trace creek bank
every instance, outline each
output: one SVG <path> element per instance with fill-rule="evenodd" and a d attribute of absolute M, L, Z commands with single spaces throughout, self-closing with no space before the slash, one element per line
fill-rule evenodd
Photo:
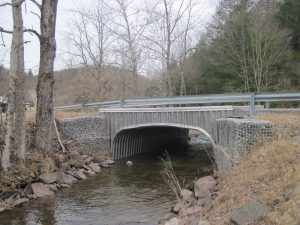
<path fill-rule="evenodd" d="M 77 183 L 88 178 L 89 177 L 101 172 L 102 170 L 111 167 L 109 166 L 115 162 L 108 157 L 109 156 L 103 154 L 93 157 L 81 154 L 76 150 L 73 149 L 65 154 L 60 153 L 56 153 L 47 158 L 52 160 L 57 164 L 53 170 L 41 172 L 40 173 L 36 171 L 31 173 L 28 177 L 21 175 L 22 182 L 16 181 L 17 185 L 13 183 L 5 189 L 6 191 L 1 190 L 0 201 L 0 214 L 15 207 L 27 204 L 31 201 L 39 198 L 43 198 L 51 196 L 61 189 L 68 188 Z M 10 175 L 5 175 L 8 180 Z"/>
<path fill-rule="evenodd" d="M 178 199 L 178 203 L 174 206 L 172 208 L 170 213 L 166 214 L 164 218 L 160 220 L 159 224 L 168 225 L 209 225 L 210 223 L 206 220 L 204 216 L 206 211 L 212 207 L 212 201 L 217 194 L 217 182 L 213 176 L 206 176 L 199 179 L 195 182 L 193 186 L 190 186 L 189 190 L 187 189 L 182 189 L 180 193 L 180 199 Z"/>
<path fill-rule="evenodd" d="M 210 204 L 201 211 L 189 216 L 189 221 L 185 223 L 186 218 L 181 213 L 194 206 L 190 203 L 183 207 L 176 205 L 173 209 L 173 215 L 160 224 L 166 224 L 189 225 L 194 224 L 199 225 L 203 223 L 207 225 L 266 225 L 298 225 L 300 220 L 300 172 L 300 113 L 285 114 L 269 114 L 260 116 L 259 119 L 270 121 L 275 124 L 273 137 L 266 141 L 257 143 L 245 157 L 226 174 L 218 174 L 214 194 L 207 200 L 212 200 Z M 194 188 L 191 202 L 198 202 L 195 186 Z"/>
<path fill-rule="evenodd" d="M 208 215 L 209 210 L 213 208 L 213 202 L 215 198 L 219 195 L 217 176 L 206 176 L 199 179 L 194 182 L 194 186 L 189 189 L 191 190 L 182 189 L 180 193 L 180 198 L 177 204 L 172 207 L 171 211 L 164 216 L 160 221 L 159 224 L 166 225 L 212 225 L 209 220 Z M 230 218 L 230 224 L 237 225 L 246 225 L 251 224 L 256 221 L 263 216 L 265 216 L 268 210 L 268 206 L 259 202 L 250 202 L 234 212 Z"/>

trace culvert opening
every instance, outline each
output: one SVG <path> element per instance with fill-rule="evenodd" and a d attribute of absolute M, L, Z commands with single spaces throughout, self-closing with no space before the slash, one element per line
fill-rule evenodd
<path fill-rule="evenodd" d="M 209 157 L 212 158 L 213 147 L 212 138 L 204 131 L 196 129 L 191 129 L 183 127 L 167 126 L 152 126 L 148 127 L 140 127 L 125 129 L 117 133 L 113 140 L 112 145 L 112 157 L 115 159 L 122 159 L 130 157 L 147 153 L 155 154 L 164 152 L 166 151 L 170 153 L 185 154 L 184 150 L 188 148 L 191 153 L 191 157 L 196 156 L 203 154 L 209 154 Z"/>

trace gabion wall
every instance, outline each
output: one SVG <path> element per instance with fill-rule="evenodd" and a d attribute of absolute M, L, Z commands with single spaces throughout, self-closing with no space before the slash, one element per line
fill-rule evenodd
<path fill-rule="evenodd" d="M 271 137 L 273 134 L 273 124 L 268 121 L 249 119 L 225 118 L 227 119 L 217 119 L 217 127 L 218 135 L 215 148 L 214 150 L 215 160 L 219 170 L 224 172 L 229 170 L 231 167 L 240 162 L 240 161 L 250 150 L 252 146 L 258 143 L 264 139 Z"/>
<path fill-rule="evenodd" d="M 102 151 L 110 151 L 110 138 L 108 134 L 106 119 L 102 116 L 87 116 L 85 117 L 77 117 L 73 118 L 63 119 L 59 121 L 59 127 L 65 136 L 74 140 L 79 151 L 84 154 L 94 155 Z"/>

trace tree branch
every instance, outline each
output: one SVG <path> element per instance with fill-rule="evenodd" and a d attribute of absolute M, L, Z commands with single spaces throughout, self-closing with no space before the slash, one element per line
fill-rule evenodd
<path fill-rule="evenodd" d="M 32 11 L 30 11 L 32 14 L 36 16 L 40 19 L 41 19 L 41 16 L 39 14 Z"/>
<path fill-rule="evenodd" d="M 3 29 L 5 28 L 0 27 L 0 32 L 2 33 L 6 33 L 13 34 L 13 32 L 8 30 Z"/>
<path fill-rule="evenodd" d="M 25 0 L 20 0 L 20 2 L 18 2 L 15 4 L 10 3 L 8 2 L 1 4 L 0 3 L 0 7 L 9 6 L 16 7 L 22 4 Z"/>
<path fill-rule="evenodd" d="M 41 39 L 41 35 L 35 30 L 33 29 L 29 29 L 25 28 L 24 30 L 23 28 L 23 32 L 28 32 L 37 36 L 39 40 Z"/>
<path fill-rule="evenodd" d="M 42 8 L 42 7 L 40 3 L 39 3 L 35 0 L 29 0 L 32 2 L 40 9 L 41 12 Z"/>
<path fill-rule="evenodd" d="M 9 6 L 14 6 L 12 4 L 7 2 L 7 3 L 0 4 L 0 7 Z"/>

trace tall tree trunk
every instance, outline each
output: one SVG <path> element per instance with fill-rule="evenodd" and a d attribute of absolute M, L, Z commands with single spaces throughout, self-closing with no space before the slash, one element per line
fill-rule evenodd
<path fill-rule="evenodd" d="M 23 76 L 24 64 L 24 57 L 23 34 L 23 25 L 21 8 L 22 0 L 12 0 L 13 27 L 13 34 L 11 47 L 10 58 L 10 76 L 8 94 L 7 107 L 5 127 L 4 148 L 2 153 L 1 164 L 2 169 L 5 171 L 10 167 L 10 156 L 13 149 L 13 136 L 12 138 L 13 131 L 14 119 L 15 107 L 16 87 L 17 77 Z"/>
<path fill-rule="evenodd" d="M 22 11 L 21 4 L 16 2 L 21 2 L 21 0 L 13 0 L 12 2 L 18 3 L 18 7 L 13 7 L 13 13 L 14 29 L 16 29 L 15 35 L 16 41 L 18 44 L 16 58 L 16 71 L 16 75 L 15 110 L 15 140 L 16 154 L 19 160 L 25 160 L 25 149 L 26 145 L 25 136 L 26 132 L 25 109 L 25 104 L 24 81 L 25 83 L 24 76 L 24 55 L 23 24 Z"/>
<path fill-rule="evenodd" d="M 43 0 L 41 10 L 41 20 L 40 51 L 40 62 L 38 79 L 37 92 L 37 103 L 36 120 L 35 143 L 37 149 L 47 152 L 51 150 L 52 129 L 53 109 L 53 93 L 54 77 L 53 73 L 54 65 L 54 61 L 56 50 L 55 34 L 56 18 L 58 0 Z"/>

